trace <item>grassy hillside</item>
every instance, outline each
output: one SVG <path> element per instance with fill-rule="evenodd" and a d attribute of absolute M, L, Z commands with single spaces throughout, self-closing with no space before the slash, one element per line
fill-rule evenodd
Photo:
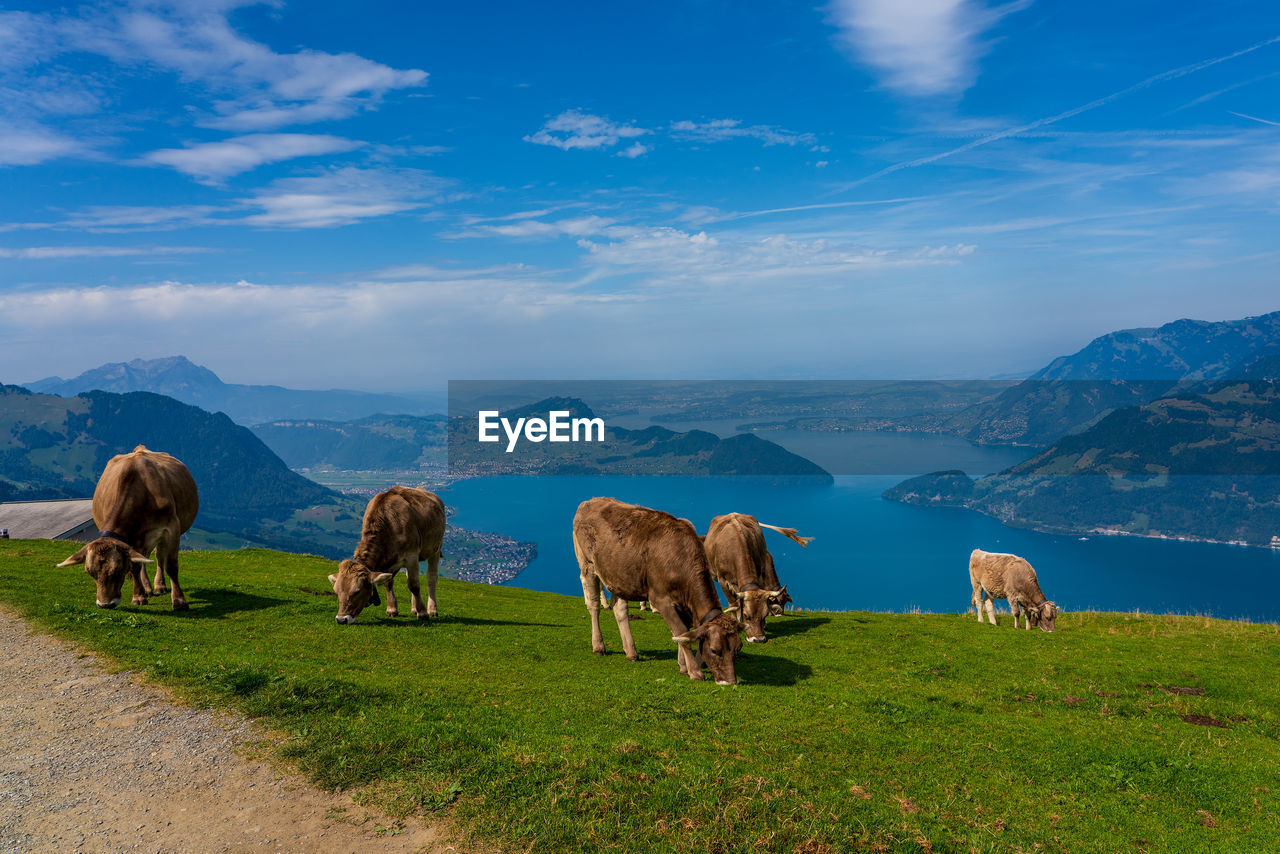
<path fill-rule="evenodd" d="M 342 787 L 394 813 L 447 816 L 464 839 L 462 850 L 565 852 L 1113 851 L 1259 851 L 1272 849 L 1280 823 L 1280 687 L 1273 675 L 1280 654 L 1280 627 L 1187 618 L 1065 613 L 1055 635 L 979 625 L 971 616 L 804 612 L 770 622 L 772 642 L 744 650 L 737 689 L 692 683 L 678 674 L 669 631 L 648 613 L 633 623 L 642 661 L 626 662 L 606 614 L 607 657 L 590 654 L 588 620 L 580 599 L 458 582 L 440 583 L 441 618 L 425 625 L 366 613 L 355 626 L 339 627 L 324 578 L 331 563 L 266 551 L 183 553 L 183 578 L 193 610 L 178 615 L 156 605 L 103 612 L 92 606 L 92 583 L 81 571 L 54 569 L 68 544 L 0 540 L 0 598 L 46 628 L 91 647 L 201 703 L 233 706 L 261 718 L 284 736 L 263 747 L 296 762 L 318 785 Z M 967 600 L 967 584 L 956 578 L 957 606 Z"/>

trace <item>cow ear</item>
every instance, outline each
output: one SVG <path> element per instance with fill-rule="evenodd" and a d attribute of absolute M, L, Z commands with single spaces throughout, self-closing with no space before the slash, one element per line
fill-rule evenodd
<path fill-rule="evenodd" d="M 372 581 L 374 585 L 380 585 L 388 583 L 395 576 L 394 572 L 375 573 L 372 577 Z"/>
<path fill-rule="evenodd" d="M 56 565 L 58 568 L 71 566 L 85 563 L 88 551 L 88 546 L 85 546 L 62 562 Z"/>
<path fill-rule="evenodd" d="M 129 558 L 133 563 L 142 564 L 152 563 L 153 561 L 137 550 L 130 548 L 129 553 Z"/>
<path fill-rule="evenodd" d="M 329 574 L 328 579 L 331 584 L 336 587 L 339 575 L 335 573 L 336 574 Z"/>

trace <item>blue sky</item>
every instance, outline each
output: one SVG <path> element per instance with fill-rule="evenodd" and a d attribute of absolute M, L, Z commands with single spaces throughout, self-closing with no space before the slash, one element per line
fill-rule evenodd
<path fill-rule="evenodd" d="M 10 3 L 0 13 L 0 359 L 6 383 L 76 373 L 103 362 L 184 353 L 231 381 L 378 389 L 436 389 L 448 378 L 559 377 L 984 377 L 1033 369 L 1107 331 L 1189 317 L 1225 319 L 1280 309 L 1280 8 L 1273 3 L 836 0 L 825 3 L 700 1 L 632 3 L 247 3 L 197 0 L 68 6 Z"/>

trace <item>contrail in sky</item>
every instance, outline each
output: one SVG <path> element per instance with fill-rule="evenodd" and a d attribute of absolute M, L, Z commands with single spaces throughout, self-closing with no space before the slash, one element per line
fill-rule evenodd
<path fill-rule="evenodd" d="M 1179 78 L 1257 50 L 1280 41 L 1280 36 L 1275 36 L 1224 56 L 1195 63 L 1155 75 L 1119 91 L 1050 117 L 1041 119 L 980 138 L 950 150 L 933 155 L 891 165 L 842 187 L 840 191 L 848 190 L 889 174 L 905 169 L 924 165 L 974 149 L 981 146 L 1061 121 L 1105 105 L 1133 93 L 1147 88 L 1157 83 Z"/>
<path fill-rule="evenodd" d="M 1260 118 L 1232 111 L 1228 111 L 1230 114 L 1264 124 L 1274 126 L 1280 127 L 1280 122 Z"/>

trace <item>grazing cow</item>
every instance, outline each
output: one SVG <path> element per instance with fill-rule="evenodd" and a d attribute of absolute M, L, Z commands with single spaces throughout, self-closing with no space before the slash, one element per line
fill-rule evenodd
<path fill-rule="evenodd" d="M 735 609 L 722 610 L 708 568 L 704 547 L 692 523 L 667 513 L 606 498 L 593 498 L 579 505 L 572 527 L 574 551 L 579 563 L 585 602 L 591 617 L 593 650 L 597 655 L 605 652 L 599 617 L 605 587 L 614 594 L 613 610 L 628 660 L 639 658 L 629 624 L 627 601 L 649 601 L 667 623 L 678 646 L 679 670 L 693 680 L 701 680 L 704 659 L 718 685 L 731 685 L 737 682 L 734 661 L 742 647 Z"/>
<path fill-rule="evenodd" d="M 977 611 L 979 623 L 983 621 L 984 607 L 991 624 L 996 625 L 993 600 L 1001 598 L 1008 599 L 1014 618 L 1014 627 L 1017 628 L 1019 612 L 1024 613 L 1025 628 L 1029 630 L 1033 624 L 1047 632 L 1054 631 L 1058 607 L 1042 593 L 1034 568 L 1024 559 L 1013 554 L 991 553 L 976 549 L 970 555 L 969 570 L 972 588 L 972 603 Z"/>
<path fill-rule="evenodd" d="M 386 615 L 393 617 L 399 614 L 393 590 L 394 578 L 401 566 L 407 570 L 408 584 L 412 599 L 412 613 L 418 620 L 437 616 L 436 587 L 446 516 L 443 501 L 431 491 L 395 486 L 370 500 L 363 518 L 361 539 L 351 558 L 340 562 L 338 573 L 328 575 L 339 601 L 337 624 L 352 624 L 366 606 L 379 604 L 376 586 L 385 584 L 387 599 Z M 419 560 L 428 561 L 428 601 L 424 604 L 420 595 Z"/>
<path fill-rule="evenodd" d="M 785 587 L 780 584 L 772 557 L 767 548 L 761 528 L 775 530 L 805 547 L 813 538 L 800 537 L 795 529 L 764 525 L 750 514 L 732 513 L 713 518 L 704 542 L 712 577 L 718 581 L 728 601 L 738 605 L 740 615 L 746 627 L 747 641 L 755 643 L 766 643 L 765 622 L 767 616 L 781 614 L 786 602 L 791 601 Z"/>
<path fill-rule="evenodd" d="M 185 465 L 167 453 L 150 451 L 140 444 L 130 453 L 115 456 L 108 462 L 97 484 L 92 502 L 92 515 L 101 535 L 57 566 L 82 565 L 97 584 L 96 603 L 101 608 L 114 608 L 120 601 L 125 575 L 133 576 L 133 605 L 145 605 L 150 594 L 166 592 L 164 580 L 166 573 L 172 584 L 171 599 L 173 611 L 189 608 L 178 579 L 178 555 L 181 536 L 191 527 L 199 508 L 197 485 Z M 155 585 L 149 585 L 142 568 L 154 548 L 156 555 Z"/>

